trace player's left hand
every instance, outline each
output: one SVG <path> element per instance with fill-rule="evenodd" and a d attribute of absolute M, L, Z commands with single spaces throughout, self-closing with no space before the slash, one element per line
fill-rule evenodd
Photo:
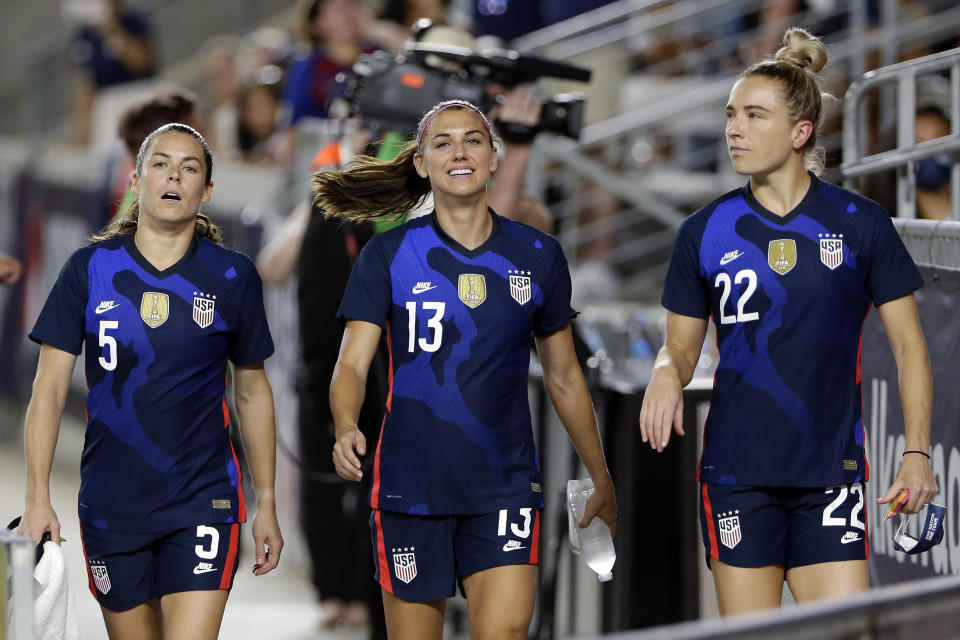
<path fill-rule="evenodd" d="M 877 500 L 877 504 L 886 504 L 891 502 L 905 489 L 909 489 L 909 499 L 900 512 L 906 514 L 914 514 L 923 510 L 926 506 L 939 491 L 929 460 L 925 456 L 915 453 L 905 455 L 895 479 L 885 494 Z"/>
<path fill-rule="evenodd" d="M 253 574 L 258 576 L 266 574 L 275 568 L 278 564 L 283 545 L 283 541 L 275 509 L 261 506 L 253 519 L 252 530 L 255 545 L 254 549 L 256 559 L 253 568 Z"/>
<path fill-rule="evenodd" d="M 579 523 L 580 528 L 588 526 L 594 517 L 600 517 L 608 526 L 612 535 L 616 536 L 618 509 L 617 500 L 612 480 L 608 473 L 603 477 L 594 478 L 594 490 L 586 504 L 583 517 Z"/>

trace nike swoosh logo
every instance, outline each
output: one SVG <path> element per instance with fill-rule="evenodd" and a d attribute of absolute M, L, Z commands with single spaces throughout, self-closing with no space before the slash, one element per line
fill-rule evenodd
<path fill-rule="evenodd" d="M 738 250 L 735 254 L 727 254 L 722 257 L 720 261 L 721 266 L 725 265 L 742 256 L 744 254 Z"/>
<path fill-rule="evenodd" d="M 519 550 L 527 547 L 521 545 L 515 541 L 508 541 L 503 547 L 503 551 L 508 551 Z"/>
<path fill-rule="evenodd" d="M 851 537 L 847 537 L 845 536 L 841 538 L 841 543 L 844 544 L 855 542 L 862 540 L 862 538 L 858 536 Z"/>
<path fill-rule="evenodd" d="M 425 287 L 421 287 L 418 285 L 412 289 L 412 294 L 418 294 L 437 288 L 437 285 L 429 286 Z"/>
<path fill-rule="evenodd" d="M 95 310 L 95 313 L 99 315 L 103 313 L 119 306 L 119 304 L 112 301 L 107 302 L 101 302 Z"/>
<path fill-rule="evenodd" d="M 195 575 L 196 574 L 208 573 L 209 572 L 217 571 L 218 570 L 214 567 L 205 568 L 195 567 L 193 571 Z"/>

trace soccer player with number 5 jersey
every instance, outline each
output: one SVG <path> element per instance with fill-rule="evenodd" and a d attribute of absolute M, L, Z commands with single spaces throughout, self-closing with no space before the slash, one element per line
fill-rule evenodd
<path fill-rule="evenodd" d="M 533 612 L 542 488 L 527 399 L 530 338 L 535 339 L 549 396 L 596 485 L 581 525 L 599 516 L 615 531 L 616 499 L 602 451 L 595 416 L 571 340 L 570 277 L 561 248 L 553 237 L 497 215 L 487 206 L 486 184 L 499 164 L 491 128 L 485 116 L 470 102 L 451 101 L 438 104 L 421 119 L 415 142 L 389 164 L 365 158 L 346 170 L 314 175 L 315 199 L 328 215 L 367 220 L 409 210 L 432 191 L 435 211 L 373 238 L 359 255 L 338 313 L 346 328 L 330 392 L 337 435 L 333 455 L 338 474 L 351 481 L 362 478 L 361 458 L 372 455 L 371 522 L 376 577 L 382 589 L 389 636 L 441 640 L 444 604 L 459 584 L 466 597 L 472 636 L 525 639 Z M 356 424 L 368 369 L 382 332 L 387 334 L 390 353 L 390 388 L 380 441 L 371 451 Z"/>
<path fill-rule="evenodd" d="M 938 491 L 929 462 L 931 372 L 913 293 L 923 282 L 886 212 L 873 201 L 820 180 L 816 135 L 821 119 L 821 94 L 814 74 L 824 66 L 828 54 L 819 39 L 796 27 L 787 31 L 776 57 L 749 66 L 734 84 L 726 108 L 726 138 L 734 170 L 750 178 L 748 185 L 722 196 L 687 219 L 678 231 L 662 300 L 668 312 L 666 343 L 658 355 L 638 420 L 643 440 L 659 451 L 668 445 L 672 428 L 682 435 L 682 389 L 691 379 L 711 316 L 716 326 L 720 354 L 699 469 L 701 530 L 723 615 L 779 605 L 785 579 L 797 601 L 848 594 L 868 587 L 869 532 L 863 495 L 868 475 L 861 410 L 860 336 L 870 305 L 876 305 L 896 358 L 906 429 L 906 447 L 898 474 L 879 502 L 888 504 L 906 488 L 911 492 L 905 513 L 917 513 Z"/>
<path fill-rule="evenodd" d="M 237 411 L 259 506 L 252 525 L 256 558 L 254 573 L 260 576 L 276 567 L 283 544 L 274 502 L 275 438 L 273 396 L 262 363 L 274 350 L 263 306 L 260 280 L 249 258 L 219 245 L 219 230 L 198 209 L 212 194 L 212 154 L 203 136 L 184 124 L 169 124 L 148 135 L 139 152 L 132 188 L 138 199 L 125 216 L 68 258 L 29 337 L 42 346 L 26 422 L 27 497 L 20 533 L 37 541 L 47 531 L 58 541 L 60 525 L 49 499 L 49 478 L 61 417 L 76 359 L 83 349 L 88 388 L 86 437 L 81 465 L 79 512 L 90 590 L 100 603 L 110 639 L 167 638 L 210 640 L 216 638 L 237 567 L 239 524 L 247 520 L 240 466 L 229 437 L 230 417 L 226 402 L 227 362 L 232 362 Z"/>

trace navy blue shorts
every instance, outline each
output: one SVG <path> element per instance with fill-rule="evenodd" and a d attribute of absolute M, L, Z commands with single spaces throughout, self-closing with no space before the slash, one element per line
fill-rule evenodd
<path fill-rule="evenodd" d="M 815 489 L 733 485 L 701 484 L 700 519 L 708 566 L 711 558 L 735 567 L 757 567 L 782 564 L 785 569 L 826 562 L 866 559 L 869 555 L 866 513 L 864 508 L 865 486 L 862 482 L 844 486 Z"/>
<path fill-rule="evenodd" d="M 388 592 L 407 602 L 424 602 L 448 598 L 454 595 L 457 585 L 464 578 L 476 572 L 500 566 L 538 563 L 540 509 L 527 507 L 476 515 L 427 516 L 405 514 L 374 509 L 370 517 L 375 567 L 375 580 Z"/>
<path fill-rule="evenodd" d="M 82 541 L 87 564 L 90 590 L 101 606 L 112 611 L 123 611 L 167 594 L 186 591 L 231 589 L 238 565 L 239 523 L 228 524 L 204 525 L 163 533 L 136 533 L 109 531 L 81 524 Z"/>

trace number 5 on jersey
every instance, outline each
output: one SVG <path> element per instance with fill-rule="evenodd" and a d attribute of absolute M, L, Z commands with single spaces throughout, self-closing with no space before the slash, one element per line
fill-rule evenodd
<path fill-rule="evenodd" d="M 426 311 L 432 311 L 433 315 L 427 321 L 428 337 L 421 337 L 417 341 L 417 301 L 407 301 L 406 306 L 408 313 L 408 352 L 413 353 L 417 345 L 425 352 L 436 352 L 441 345 L 443 329 L 441 322 L 445 309 L 445 302 L 423 302 L 421 306 Z"/>
<path fill-rule="evenodd" d="M 119 328 L 119 321 L 113 320 L 102 320 L 99 322 L 98 343 L 103 350 L 102 354 L 98 359 L 99 364 L 107 371 L 111 371 L 115 370 L 117 363 L 117 344 L 116 339 L 112 336 L 107 334 L 107 330 L 113 330 Z"/>

